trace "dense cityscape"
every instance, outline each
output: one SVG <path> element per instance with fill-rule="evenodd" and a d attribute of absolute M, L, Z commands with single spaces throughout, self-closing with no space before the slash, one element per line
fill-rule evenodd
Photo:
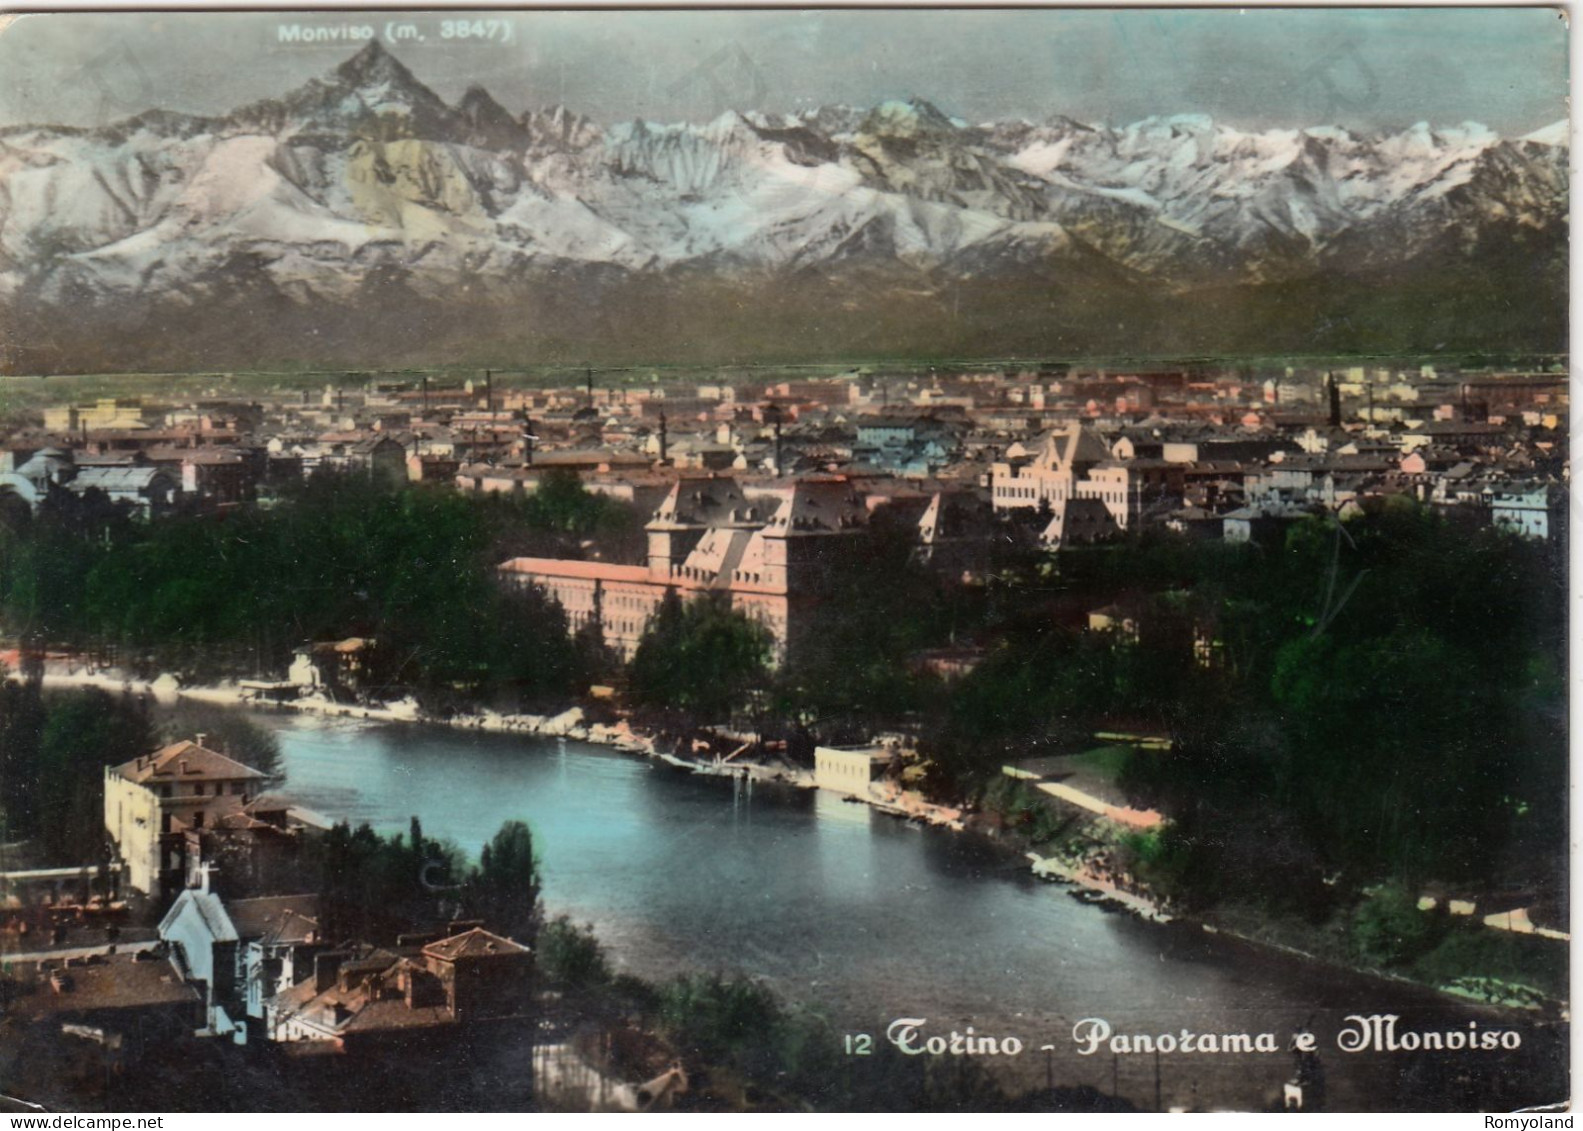
<path fill-rule="evenodd" d="M 1571 1087 L 1568 706 L 1570 55 L 1565 11 L 1506 8 L 1146 8 L 101 12 L 0 15 L 0 1109 L 157 1120 L 176 1112 L 1542 1112 L 1566 1106 Z"/>
<path fill-rule="evenodd" d="M 11 380 L 0 479 L 0 598 L 9 638 L 3 724 L 9 947 L 7 1054 L 41 1100 L 126 1106 L 134 1063 L 158 1064 L 176 1030 L 235 1105 L 376 1103 L 396 1049 L 452 1060 L 464 1082 L 424 1103 L 746 1107 L 912 1102 L 1147 1108 L 1148 1095 L 1080 1081 L 1036 1091 L 1023 1079 L 920 1079 L 903 1058 L 866 1082 L 834 1063 L 840 1038 L 754 980 L 619 977 L 599 940 L 543 902 L 533 833 L 509 820 L 473 860 L 453 839 L 425 835 L 421 797 L 405 835 L 318 811 L 295 796 L 274 719 L 283 712 L 597 743 L 738 789 L 812 789 L 869 805 L 880 818 L 982 841 L 1102 909 L 1415 980 L 1486 1010 L 1552 1018 L 1566 1003 L 1564 635 L 1554 618 L 1564 590 L 1567 384 L 1553 365 L 1287 366 L 880 365 L 800 372 L 603 370 L 201 376 Z M 1324 1106 L 1324 1072 L 1300 1057 L 1263 1081 Z M 505 1093 L 488 1066 L 531 1049 L 535 1070 Z M 316 1067 L 330 1049 L 360 1068 Z M 1412 1087 L 1390 1102 L 1436 1102 Z"/>

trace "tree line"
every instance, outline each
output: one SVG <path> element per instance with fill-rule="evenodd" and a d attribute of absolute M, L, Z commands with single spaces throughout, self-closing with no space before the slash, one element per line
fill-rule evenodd
<path fill-rule="evenodd" d="M 0 672 L 0 841 L 35 840 L 46 858 L 58 863 L 98 863 L 106 853 L 103 799 L 103 768 L 128 762 L 169 744 L 204 732 L 206 745 L 266 775 L 266 784 L 281 781 L 279 745 L 273 734 L 239 713 L 187 705 L 158 720 L 145 697 L 88 689 L 46 694 L 35 671 L 16 676 Z"/>
<path fill-rule="evenodd" d="M 539 591 L 500 587 L 493 568 L 513 554 L 631 553 L 641 532 L 632 509 L 588 493 L 569 475 L 548 475 L 538 494 L 517 500 L 316 475 L 275 506 L 210 518 L 86 531 L 47 511 L 24 529 L 0 531 L 0 608 L 11 631 L 195 673 L 223 664 L 279 672 L 296 643 L 354 635 L 379 638 L 374 686 L 415 691 L 430 710 L 491 698 L 559 704 L 595 680 L 619 682 L 629 703 L 685 726 L 747 719 L 797 752 L 899 726 L 919 735 L 933 793 L 954 800 L 979 794 L 1007 759 L 1071 751 L 1104 726 L 1159 731 L 1172 741 L 1169 753 L 1138 752 L 1124 767 L 1125 787 L 1176 818 L 1154 863 L 1196 900 L 1249 885 L 1298 901 L 1317 899 L 1336 874 L 1414 882 L 1426 877 L 1524 879 L 1562 867 L 1565 778 L 1565 562 L 1558 549 L 1494 528 L 1468 528 L 1407 499 L 1376 500 L 1354 518 L 1310 517 L 1268 544 L 1197 541 L 1158 530 L 1050 555 L 1027 551 L 1009 529 L 996 541 L 988 585 L 963 585 L 922 565 L 906 525 L 876 514 L 865 552 L 804 617 L 779 665 L 764 628 L 714 597 L 663 600 L 629 665 L 622 666 L 587 632 L 569 636 L 565 611 Z M 970 646 L 977 666 L 950 680 L 917 661 L 926 649 Z M 1112 631 L 1089 631 L 1088 613 L 1113 605 Z"/>
<path fill-rule="evenodd" d="M 1153 535 L 1061 555 L 1055 572 L 1027 583 L 1028 604 L 1001 627 L 982 664 L 946 694 L 924 730 L 937 769 L 953 790 L 981 781 L 1008 757 L 1075 750 L 1082 736 L 1118 723 L 1164 734 L 1172 750 L 1134 753 L 1122 775 L 1132 795 L 1173 815 L 1173 827 L 1156 858 L 1188 899 L 1206 902 L 1240 891 L 1311 907 L 1322 904 L 1338 875 L 1358 884 L 1386 878 L 1413 885 L 1429 878 L 1554 886 L 1564 865 L 1566 769 L 1564 551 L 1493 528 L 1468 528 L 1409 501 L 1392 499 L 1346 521 L 1315 517 L 1298 522 L 1279 542 L 1236 545 Z M 1082 609 L 1110 599 L 1128 627 L 1107 632 L 1080 631 L 1051 620 L 1074 596 Z"/>
<path fill-rule="evenodd" d="M 1156 733 L 1170 739 L 1170 751 L 1135 751 L 1122 769 L 1122 786 L 1175 819 L 1143 865 L 1187 903 L 1209 903 L 1239 890 L 1313 909 L 1347 876 L 1350 888 L 1380 879 L 1412 884 L 1431 878 L 1554 888 L 1564 876 L 1566 757 L 1564 551 L 1493 527 L 1469 527 L 1405 499 L 1389 499 L 1343 521 L 1331 516 L 1302 519 L 1275 542 L 1231 544 L 1150 531 L 1116 543 L 1006 560 L 991 586 L 975 590 L 942 582 L 912 560 L 904 543 L 877 538 L 874 553 L 818 606 L 784 666 L 772 671 L 762 631 L 716 602 L 664 605 L 640 643 L 628 690 L 637 703 L 690 707 L 694 719 L 718 721 L 751 710 L 764 730 L 825 742 L 861 740 L 889 726 L 918 733 L 932 793 L 950 802 L 981 795 L 1009 760 L 1084 750 L 1103 728 Z M 977 665 L 960 679 L 945 680 L 914 662 L 920 650 L 963 641 L 975 645 Z M 1111 629 L 1090 629 L 1088 613 L 1106 612 Z"/>
<path fill-rule="evenodd" d="M 584 492 L 571 472 L 549 472 L 539 493 L 524 499 L 466 496 L 445 488 L 392 487 L 364 476 L 321 474 L 293 487 L 277 504 L 210 517 L 190 516 L 153 524 L 108 521 L 86 529 L 74 508 L 49 505 L 21 528 L 0 528 L 0 608 L 7 630 L 27 641 L 92 653 L 144 674 L 171 670 L 201 681 L 235 674 L 268 675 L 284 670 L 295 647 L 314 641 L 373 636 L 380 645 L 365 681 L 376 687 L 410 689 L 437 706 L 503 694 L 533 699 L 565 697 L 587 681 L 587 665 L 569 639 L 564 611 L 535 590 L 511 591 L 497 585 L 494 570 L 502 559 L 520 554 L 580 555 L 591 538 L 626 546 L 638 526 L 630 507 Z"/>
<path fill-rule="evenodd" d="M 335 824 L 323 837 L 310 839 L 304 866 L 307 880 L 318 879 L 324 930 L 329 938 L 391 943 L 404 933 L 441 929 L 457 921 L 480 920 L 487 929 L 533 948 L 542 920 L 541 883 L 532 832 L 523 821 L 507 821 L 482 849 L 476 865 L 453 843 L 425 836 L 418 816 L 412 817 L 408 832 L 381 836 L 368 825 Z"/>

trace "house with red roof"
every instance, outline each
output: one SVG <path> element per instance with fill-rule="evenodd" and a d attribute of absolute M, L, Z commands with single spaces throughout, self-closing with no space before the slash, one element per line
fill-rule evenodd
<path fill-rule="evenodd" d="M 477 927 L 418 947 L 383 948 L 363 946 L 316 954 L 314 975 L 275 996 L 266 1006 L 265 1027 L 270 1039 L 281 1042 L 311 1042 L 342 1050 L 353 1044 L 383 1043 L 409 1034 L 450 1034 L 483 1024 L 519 1022 L 532 1017 L 534 964 L 531 949 L 507 938 Z"/>

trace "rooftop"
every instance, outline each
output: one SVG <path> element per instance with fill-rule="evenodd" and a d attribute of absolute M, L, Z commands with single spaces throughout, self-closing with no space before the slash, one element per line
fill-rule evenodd
<path fill-rule="evenodd" d="M 617 581 L 648 582 L 652 579 L 646 566 L 619 565 L 607 562 L 541 558 L 520 557 L 509 560 L 498 567 L 501 572 L 508 573 Z"/>
<path fill-rule="evenodd" d="M 299 894 L 236 900 L 229 904 L 228 910 L 239 938 L 259 938 L 267 944 L 305 942 L 319 930 L 319 898 L 317 894 Z"/>
<path fill-rule="evenodd" d="M 189 908 L 202 920 L 211 938 L 217 942 L 235 942 L 239 936 L 234 924 L 223 902 L 214 892 L 187 887 L 182 891 L 165 914 L 159 926 L 161 938 L 165 938 Z"/>
<path fill-rule="evenodd" d="M 264 780 L 267 775 L 188 739 L 168 745 L 153 753 L 114 767 L 114 772 L 125 779 L 136 783 L 223 780 Z"/>
<path fill-rule="evenodd" d="M 426 955 L 450 961 L 465 958 L 507 954 L 527 954 L 529 949 L 511 940 L 480 928 L 474 928 L 466 932 L 424 946 L 423 951 Z"/>
<path fill-rule="evenodd" d="M 54 1014 L 192 1004 L 195 1008 L 200 1000 L 197 990 L 184 983 L 169 961 L 138 959 L 136 955 L 129 953 L 95 957 L 92 964 L 70 966 L 71 988 L 58 993 L 53 992 L 46 981 L 33 993 L 14 1001 L 8 1008 L 15 1016 L 36 1018 Z"/>

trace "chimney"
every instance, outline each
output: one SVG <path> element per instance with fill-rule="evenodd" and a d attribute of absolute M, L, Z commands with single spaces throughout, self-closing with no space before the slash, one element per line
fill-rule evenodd
<path fill-rule="evenodd" d="M 207 736 L 207 732 L 199 732 L 195 734 L 194 744 L 200 747 L 204 746 Z"/>
<path fill-rule="evenodd" d="M 341 952 L 323 952 L 315 955 L 313 968 L 316 993 L 322 993 L 335 983 L 340 966 L 346 955 Z"/>
<path fill-rule="evenodd" d="M 659 441 L 660 445 L 659 458 L 662 465 L 667 462 L 668 444 L 667 422 L 665 413 L 661 411 L 659 418 Z"/>
<path fill-rule="evenodd" d="M 489 415 L 491 420 L 492 425 L 493 421 L 492 375 L 492 370 L 486 369 L 485 381 L 486 399 L 486 411 Z"/>

